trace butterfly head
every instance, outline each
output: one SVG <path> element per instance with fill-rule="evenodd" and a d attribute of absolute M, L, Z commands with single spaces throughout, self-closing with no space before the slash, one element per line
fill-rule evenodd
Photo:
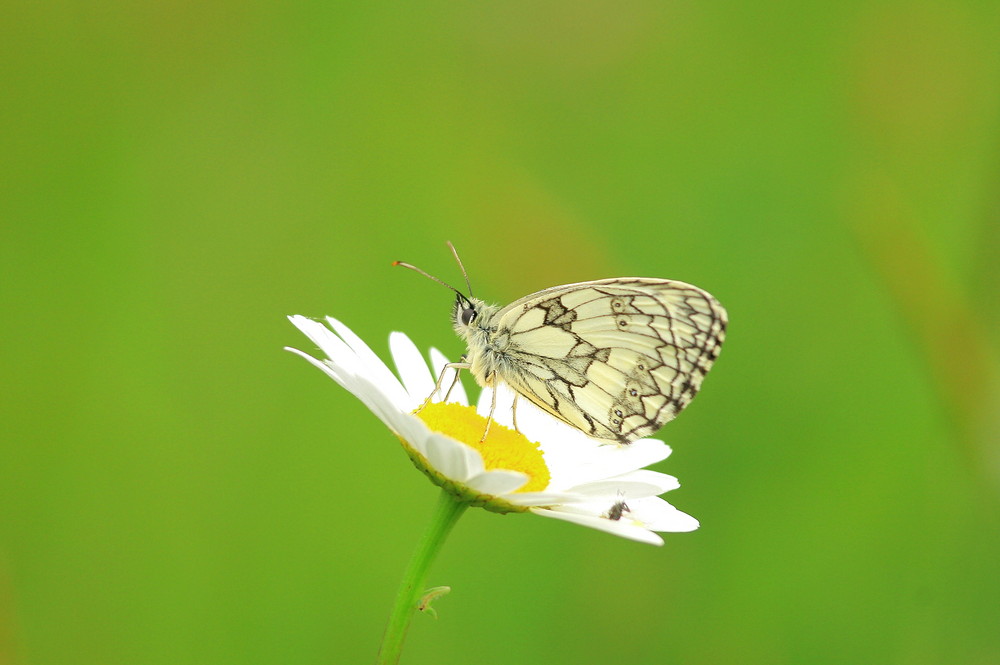
<path fill-rule="evenodd" d="M 495 329 L 495 315 L 498 310 L 498 306 L 492 305 L 473 297 L 467 297 L 463 294 L 458 294 L 453 308 L 453 327 L 458 335 L 469 341 L 474 337 L 489 333 Z"/>
<path fill-rule="evenodd" d="M 454 325 L 458 328 L 464 328 L 470 326 L 477 318 L 479 313 L 475 302 L 461 293 L 457 293 L 456 299 L 453 310 Z"/>

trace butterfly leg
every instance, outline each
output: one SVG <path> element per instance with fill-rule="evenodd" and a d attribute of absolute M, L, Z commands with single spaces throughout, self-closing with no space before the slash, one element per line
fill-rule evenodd
<path fill-rule="evenodd" d="M 459 379 L 459 371 L 463 369 L 469 369 L 472 365 L 464 361 L 456 363 L 448 363 L 442 369 L 438 377 L 434 388 L 417 410 L 419 411 L 426 407 L 431 401 L 435 394 L 440 394 L 446 374 L 449 369 L 455 370 L 455 374 L 452 383 L 444 397 L 446 402 L 451 391 Z"/>
<path fill-rule="evenodd" d="M 451 393 L 455 386 L 459 381 L 459 369 L 455 369 L 454 377 L 447 391 L 444 396 L 443 401 L 448 402 Z"/>
<path fill-rule="evenodd" d="M 513 427 L 515 431 L 520 432 L 517 424 L 516 413 L 516 407 L 519 395 L 515 392 L 511 408 L 512 412 L 512 419 Z"/>
<path fill-rule="evenodd" d="M 490 411 L 487 417 L 487 421 L 485 429 L 480 441 L 480 443 L 484 442 L 490 429 L 490 426 L 493 421 L 493 417 L 496 407 L 496 385 L 494 384 L 491 389 L 491 406 Z"/>

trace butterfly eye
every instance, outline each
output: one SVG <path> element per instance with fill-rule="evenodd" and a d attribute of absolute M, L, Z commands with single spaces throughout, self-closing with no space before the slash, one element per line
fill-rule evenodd
<path fill-rule="evenodd" d="M 464 325 L 469 325 L 476 317 L 477 313 L 475 309 L 471 308 L 464 308 L 461 313 L 461 323 Z"/>

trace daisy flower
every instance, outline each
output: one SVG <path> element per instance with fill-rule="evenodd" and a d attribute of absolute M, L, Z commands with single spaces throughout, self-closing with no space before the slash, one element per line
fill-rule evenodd
<path fill-rule="evenodd" d="M 671 449 L 659 440 L 645 439 L 623 446 L 598 441 L 561 422 L 524 400 L 519 399 L 514 426 L 513 394 L 501 385 L 494 396 L 490 389 L 482 390 L 477 407 L 471 407 L 454 369 L 448 368 L 439 392 L 434 379 L 446 370 L 447 359 L 435 349 L 430 350 L 431 369 L 409 337 L 399 332 L 390 334 L 390 348 L 398 378 L 357 335 L 337 320 L 328 317 L 325 323 L 294 315 L 290 319 L 327 357 L 321 360 L 295 349 L 288 349 L 309 361 L 362 401 L 398 437 L 414 465 L 442 489 L 431 523 L 405 572 L 389 620 L 376 663 L 386 665 L 398 661 L 409 623 L 416 609 L 434 615 L 430 603 L 448 591 L 449 587 L 424 588 L 429 567 L 458 518 L 471 505 L 499 513 L 529 512 L 582 525 L 646 543 L 663 544 L 657 531 L 691 531 L 699 524 L 657 496 L 679 486 L 675 478 L 643 468 L 667 457 Z"/>
<path fill-rule="evenodd" d="M 450 368 L 439 392 L 451 395 L 434 394 L 435 382 L 448 361 L 437 349 L 430 349 L 431 368 L 411 340 L 403 332 L 390 334 L 390 351 L 399 377 L 356 335 L 340 321 L 328 317 L 325 323 L 300 316 L 292 316 L 289 320 L 327 356 L 320 360 L 296 349 L 288 349 L 309 361 L 362 401 L 394 433 L 418 469 L 459 502 L 497 512 L 526 512 L 567 521 L 638 541 L 659 545 L 664 542 L 656 532 L 686 532 L 698 528 L 698 522 L 657 496 L 680 486 L 674 477 L 643 468 L 668 457 L 672 449 L 657 439 L 643 439 L 624 446 L 597 440 L 551 416 L 524 399 L 517 400 L 515 430 L 513 420 L 513 393 L 503 385 L 497 388 L 496 405 L 486 439 L 481 441 L 493 399 L 490 388 L 480 391 L 477 409 L 470 406 L 464 389 Z"/>

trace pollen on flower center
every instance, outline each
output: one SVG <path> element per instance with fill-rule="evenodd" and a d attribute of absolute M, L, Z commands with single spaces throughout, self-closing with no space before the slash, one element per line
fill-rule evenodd
<path fill-rule="evenodd" d="M 480 441 L 487 425 L 487 419 L 477 413 L 474 407 L 453 403 L 429 403 L 415 413 L 429 428 L 457 440 L 477 450 L 482 455 L 486 470 L 502 469 L 523 472 L 530 480 L 517 492 L 532 492 L 545 490 L 550 481 L 550 474 L 538 443 L 529 441 L 523 434 L 492 421 L 486 440 Z"/>

